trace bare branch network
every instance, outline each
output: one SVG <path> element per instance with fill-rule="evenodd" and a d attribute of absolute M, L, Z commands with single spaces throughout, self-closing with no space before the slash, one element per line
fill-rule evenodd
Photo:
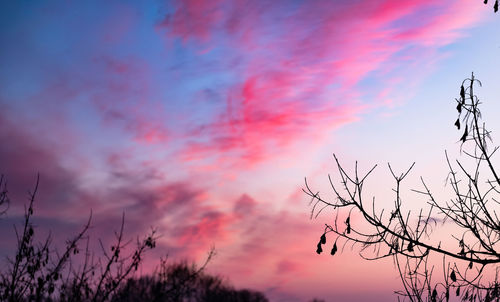
<path fill-rule="evenodd" d="M 62 253 L 57 252 L 52 246 L 52 239 L 50 235 L 42 242 L 36 243 L 35 238 L 35 228 L 32 222 L 34 211 L 33 207 L 39 184 L 39 177 L 37 177 L 35 188 L 29 195 L 29 202 L 24 215 L 24 222 L 20 231 L 16 229 L 17 241 L 17 246 L 14 258 L 8 260 L 8 265 L 0 270 L 0 300 L 9 302 L 22 301 L 109 301 L 111 296 L 116 293 L 123 281 L 130 277 L 138 268 L 146 251 L 155 247 L 157 237 L 155 229 L 143 239 L 137 239 L 136 248 L 132 250 L 131 254 L 123 254 L 124 250 L 132 241 L 124 242 L 124 215 L 122 219 L 120 230 L 115 233 L 115 243 L 108 249 L 101 243 L 104 259 L 94 258 L 94 254 L 89 251 L 89 239 L 86 234 L 89 229 L 92 215 L 91 213 L 87 222 L 76 236 L 66 241 L 65 247 Z M 84 246 L 83 264 L 76 266 L 73 259 L 81 252 L 83 244 Z M 8 202 L 7 191 L 5 188 L 0 195 L 0 204 Z"/>
<path fill-rule="evenodd" d="M 375 196 L 367 202 L 363 189 L 365 182 L 376 167 L 374 166 L 364 174 L 360 173 L 356 162 L 353 174 L 348 173 L 334 154 L 334 158 L 340 179 L 340 185 L 336 184 L 329 175 L 329 181 L 335 197 L 333 200 L 323 198 L 319 192 L 312 190 L 306 179 L 303 191 L 312 198 L 311 202 L 312 208 L 311 216 L 316 216 L 326 208 L 333 209 L 335 218 L 333 224 L 326 224 L 315 251 L 319 254 L 323 251 L 322 246 L 326 244 L 326 235 L 330 233 L 335 234 L 330 254 L 336 253 L 341 242 L 359 246 L 361 258 L 371 260 L 392 257 L 400 275 L 403 286 L 403 290 L 397 292 L 403 300 L 418 301 L 449 301 L 451 292 L 464 301 L 500 301 L 500 294 L 497 265 L 500 261 L 498 244 L 500 240 L 500 220 L 497 213 L 500 181 L 492 159 L 499 147 L 489 148 L 491 141 L 491 132 L 487 130 L 481 116 L 480 101 L 474 93 L 474 85 L 482 85 L 473 75 L 461 84 L 459 98 L 455 99 L 458 117 L 454 124 L 461 133 L 460 149 L 467 162 L 473 164 L 472 169 L 466 167 L 465 160 L 451 160 L 445 151 L 445 158 L 449 170 L 447 182 L 452 188 L 453 197 L 445 202 L 437 200 L 421 176 L 421 189 L 411 190 L 428 199 L 428 207 L 420 209 L 417 213 L 403 209 L 402 184 L 414 166 L 414 162 L 404 173 L 396 173 L 389 163 L 388 167 L 394 182 L 394 202 L 391 210 L 375 211 Z M 450 235 L 457 241 L 455 246 L 443 244 L 433 233 L 438 221 L 451 225 L 460 236 Z M 433 273 L 437 262 L 430 259 L 436 256 L 442 257 L 443 277 L 433 281 Z M 352 216 L 357 218 L 359 226 L 352 225 Z M 493 269 L 493 273 L 485 273 L 488 268 Z"/>

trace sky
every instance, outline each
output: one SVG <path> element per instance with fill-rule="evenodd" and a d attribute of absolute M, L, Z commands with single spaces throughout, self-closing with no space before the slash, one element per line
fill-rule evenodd
<path fill-rule="evenodd" d="M 380 164 L 368 187 L 374 194 L 387 195 L 391 185 L 385 163 L 389 161 L 402 170 L 416 160 L 415 177 L 427 174 L 438 190 L 447 174 L 443 162 L 444 149 L 457 150 L 459 135 L 452 126 L 456 116 L 454 103 L 461 81 L 473 72 L 482 81 L 485 118 L 494 117 L 500 105 L 493 102 L 500 94 L 497 72 L 500 68 L 500 21 L 491 6 L 478 1 L 392 0 L 350 1 L 270 1 L 222 0 L 152 1 L 3 1 L 0 5 L 0 173 L 6 176 L 12 203 L 8 214 L 0 219 L 1 251 L 5 255 L 14 241 L 12 224 L 20 221 L 28 190 L 33 187 L 39 172 L 40 185 L 35 206 L 38 229 L 51 231 L 55 238 L 67 238 L 79 230 L 93 210 L 92 235 L 108 242 L 125 212 L 125 231 L 132 238 L 155 227 L 161 235 L 157 248 L 148 254 L 149 262 L 167 253 L 172 261 L 185 258 L 201 263 L 212 246 L 218 251 L 207 271 L 228 277 L 235 286 L 259 289 L 273 301 L 305 301 L 314 297 L 330 301 L 396 301 L 393 293 L 400 285 L 392 261 L 366 262 L 348 247 L 335 257 L 314 253 L 325 222 L 332 221 L 331 210 L 311 220 L 309 200 L 302 191 L 304 178 L 328 194 L 327 175 L 335 172 L 333 152 L 349 167 L 357 159 L 364 169 Z M 491 129 L 500 129 L 500 122 L 490 118 Z"/>

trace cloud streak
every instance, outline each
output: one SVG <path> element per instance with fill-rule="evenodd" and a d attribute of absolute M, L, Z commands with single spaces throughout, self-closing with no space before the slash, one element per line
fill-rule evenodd
<path fill-rule="evenodd" d="M 398 82 L 391 87 L 394 80 L 403 76 L 393 65 L 404 56 L 410 65 L 424 62 L 442 46 L 452 42 L 462 35 L 461 29 L 475 23 L 480 15 L 479 8 L 471 8 L 461 1 L 446 5 L 433 1 L 421 0 L 409 4 L 398 1 L 342 2 L 314 1 L 291 3 L 283 1 L 176 1 L 174 11 L 165 17 L 159 26 L 165 30 L 169 39 L 179 38 L 185 46 L 202 45 L 213 52 L 227 51 L 227 60 L 238 57 L 237 76 L 225 90 L 220 91 L 225 99 L 221 110 L 207 123 L 195 124 L 195 130 L 186 135 L 192 140 L 183 151 L 186 160 L 216 154 L 237 156 L 242 166 L 248 166 L 272 158 L 276 150 L 320 132 L 327 133 L 340 125 L 354 120 L 368 109 L 386 105 L 385 97 L 366 102 L 363 81 L 370 76 L 379 75 L 386 91 L 392 91 L 403 83 Z M 211 57 L 210 52 L 199 56 Z M 318 140 L 324 137 L 316 135 Z"/>

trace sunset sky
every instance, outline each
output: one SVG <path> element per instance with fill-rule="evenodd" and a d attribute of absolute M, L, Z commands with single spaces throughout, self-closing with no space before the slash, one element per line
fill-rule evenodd
<path fill-rule="evenodd" d="M 391 187 L 386 163 L 390 161 L 400 171 L 416 161 L 413 177 L 426 176 L 441 191 L 447 173 L 443 162 L 445 148 L 458 155 L 458 134 L 452 125 L 456 117 L 454 101 L 462 80 L 474 72 L 484 85 L 477 93 L 484 102 L 484 115 L 495 137 L 500 109 L 500 16 L 481 1 L 392 0 L 284 1 L 225 0 L 149 1 L 1 1 L 0 10 L 0 171 L 6 177 L 12 202 L 8 215 L 0 219 L 1 255 L 3 259 L 15 239 L 12 223 L 20 221 L 28 191 L 40 173 L 40 187 L 35 206 L 37 227 L 63 240 L 78 231 L 93 210 L 92 236 L 110 241 L 125 212 L 127 234 L 132 238 L 156 227 L 161 235 L 158 247 L 147 256 L 150 262 L 167 253 L 171 260 L 186 258 L 201 263 L 213 245 L 218 253 L 207 270 L 227 277 L 236 286 L 261 290 L 273 301 L 306 301 L 314 297 L 336 301 L 397 301 L 392 292 L 401 286 L 391 260 L 365 262 L 349 246 L 336 257 L 314 253 L 325 222 L 332 222 L 331 211 L 311 220 L 309 200 L 302 190 L 305 177 L 328 197 L 327 174 L 335 175 L 333 152 L 349 167 L 357 159 L 363 170 L 380 163 L 371 181 L 369 194 L 385 196 Z"/>

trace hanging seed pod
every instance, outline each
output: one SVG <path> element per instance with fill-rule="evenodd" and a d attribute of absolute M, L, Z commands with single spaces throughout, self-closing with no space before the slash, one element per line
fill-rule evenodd
<path fill-rule="evenodd" d="M 456 279 L 456 275 L 454 271 L 453 269 L 450 275 L 451 280 L 454 282 L 456 282 L 457 278 Z"/>
<path fill-rule="evenodd" d="M 471 261 L 468 266 L 469 269 L 472 269 L 473 265 L 473 262 Z"/>
<path fill-rule="evenodd" d="M 484 4 L 487 4 L 488 2 L 488 0 L 484 0 Z"/>
<path fill-rule="evenodd" d="M 494 6 L 494 12 L 496 13 L 498 11 L 499 5 L 498 0 L 496 0 Z"/>
<path fill-rule="evenodd" d="M 462 103 L 458 103 L 456 108 L 459 113 L 461 113 L 462 109 Z"/>
<path fill-rule="evenodd" d="M 350 221 L 350 217 L 347 217 L 346 222 L 345 222 L 347 226 L 346 231 L 347 234 L 350 234 L 351 230 Z"/>
<path fill-rule="evenodd" d="M 460 287 L 457 287 L 456 292 L 456 296 L 460 296 Z"/>
<path fill-rule="evenodd" d="M 409 252 L 413 252 L 414 250 L 412 242 L 411 241 L 408 245 L 407 249 Z"/>
<path fill-rule="evenodd" d="M 465 143 L 468 133 L 468 126 L 467 124 L 463 135 L 460 140 L 464 143 Z"/>
<path fill-rule="evenodd" d="M 465 90 L 463 85 L 461 85 L 460 94 L 460 96 L 462 100 L 462 103 L 465 99 Z"/>
<path fill-rule="evenodd" d="M 320 243 L 318 243 L 316 252 L 317 254 L 321 254 L 322 250 L 323 251 Z"/>
<path fill-rule="evenodd" d="M 325 234 L 323 234 L 320 239 L 320 243 L 322 244 L 326 244 L 326 238 Z"/>
<path fill-rule="evenodd" d="M 335 242 L 332 248 L 331 253 L 332 256 L 336 254 L 335 253 L 337 252 L 337 247 L 336 242 Z"/>

